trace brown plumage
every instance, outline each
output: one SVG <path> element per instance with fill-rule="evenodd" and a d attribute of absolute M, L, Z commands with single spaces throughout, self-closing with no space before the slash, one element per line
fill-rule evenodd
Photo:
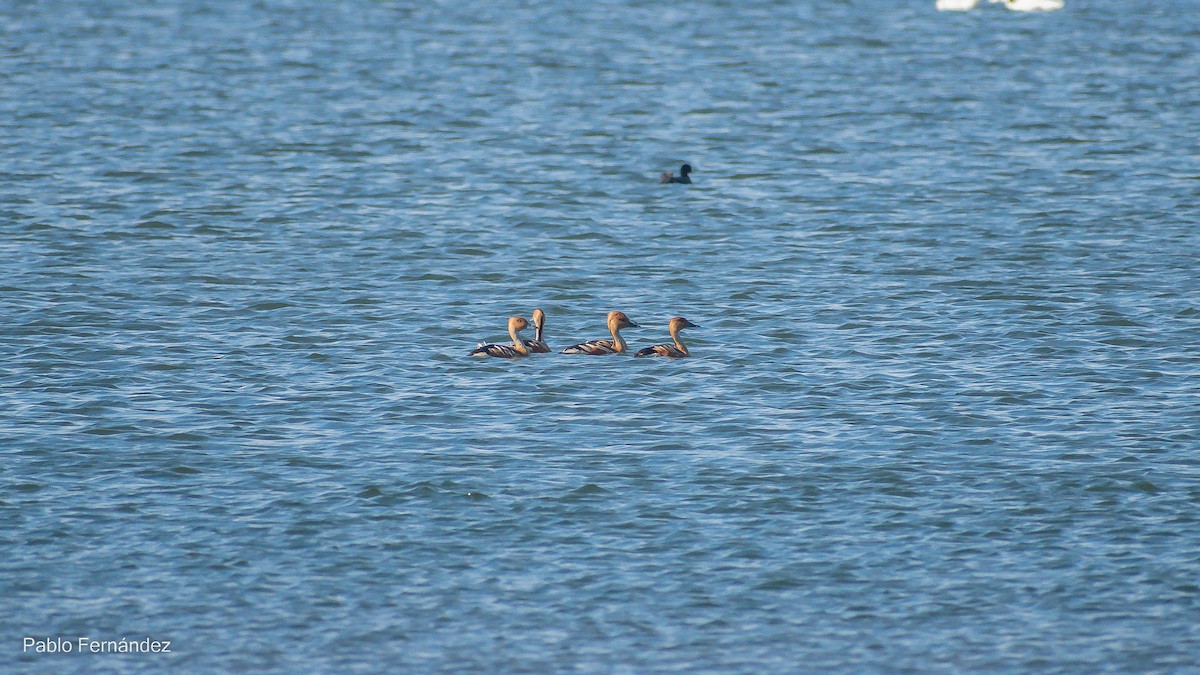
<path fill-rule="evenodd" d="M 621 329 L 629 327 L 641 327 L 628 318 L 624 313 L 617 311 L 608 312 L 608 327 L 613 339 L 609 340 L 596 340 L 580 343 L 564 349 L 561 353 L 568 354 L 602 355 L 626 352 L 627 344 L 619 333 Z"/>
<path fill-rule="evenodd" d="M 531 353 L 529 348 L 520 337 L 519 333 L 528 327 L 528 321 L 522 317 L 511 317 L 508 321 L 508 333 L 513 342 L 513 345 L 479 343 L 476 348 L 469 353 L 470 356 L 481 357 L 514 358 L 527 356 Z"/>
<path fill-rule="evenodd" d="M 551 353 L 552 350 L 544 340 L 543 335 L 545 320 L 545 313 L 540 309 L 535 309 L 532 314 L 532 322 L 535 328 L 535 337 L 531 340 L 524 340 L 525 346 L 535 353 Z"/>
<path fill-rule="evenodd" d="M 700 327 L 681 317 L 673 317 L 669 323 L 669 333 L 674 344 L 664 344 L 643 348 L 636 353 L 635 357 L 659 356 L 675 358 L 689 357 L 689 353 L 679 336 L 679 332 L 684 328 L 695 328 Z"/>

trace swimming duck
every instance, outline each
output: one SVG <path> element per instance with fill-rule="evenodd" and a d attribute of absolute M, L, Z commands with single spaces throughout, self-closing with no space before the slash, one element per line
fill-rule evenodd
<path fill-rule="evenodd" d="M 479 343 L 476 348 L 469 353 L 470 356 L 485 357 L 513 358 L 527 356 L 531 353 L 530 349 L 520 337 L 519 333 L 528 327 L 528 321 L 522 317 L 511 317 L 508 321 L 508 329 L 509 335 L 513 341 L 513 345 Z"/>
<path fill-rule="evenodd" d="M 532 321 L 535 328 L 535 337 L 531 340 L 524 340 L 524 345 L 535 353 L 551 353 L 551 350 L 543 338 L 545 315 L 541 309 L 535 309 L 532 314 Z"/>
<path fill-rule="evenodd" d="M 596 340 L 580 343 L 564 349 L 561 353 L 570 354 L 604 355 L 625 352 L 628 348 L 626 343 L 619 333 L 622 328 L 633 327 L 641 327 L 628 318 L 623 312 L 617 311 L 608 312 L 607 324 L 613 340 Z"/>
<path fill-rule="evenodd" d="M 678 358 L 689 356 L 688 348 L 680 341 L 679 331 L 685 328 L 698 328 L 699 326 L 682 317 L 676 316 L 669 321 L 669 334 L 673 341 L 673 345 L 664 344 L 656 345 L 639 350 L 635 355 L 637 357 L 658 356 Z"/>
<path fill-rule="evenodd" d="M 691 184 L 692 182 L 689 175 L 693 170 L 690 164 L 684 163 L 680 169 L 680 176 L 674 177 L 671 171 L 667 171 L 663 172 L 660 177 L 660 183 L 672 183 Z"/>
<path fill-rule="evenodd" d="M 1005 0 L 1005 6 L 1010 10 L 1027 12 L 1052 11 L 1060 9 L 1064 7 L 1064 0 Z"/>

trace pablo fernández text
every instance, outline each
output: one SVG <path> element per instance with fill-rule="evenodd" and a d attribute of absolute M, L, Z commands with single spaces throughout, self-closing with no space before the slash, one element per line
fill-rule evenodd
<path fill-rule="evenodd" d="M 118 640 L 98 640 L 87 637 L 79 637 L 75 640 L 53 637 L 42 638 L 24 637 L 22 641 L 22 653 L 55 654 L 74 653 L 93 654 L 113 653 L 117 654 L 136 653 L 171 653 L 171 641 L 146 638 L 139 640 L 129 640 L 125 638 Z"/>

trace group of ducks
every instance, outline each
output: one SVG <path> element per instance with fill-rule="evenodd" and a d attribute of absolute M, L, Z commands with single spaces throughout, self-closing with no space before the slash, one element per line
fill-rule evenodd
<path fill-rule="evenodd" d="M 1003 3 L 1009 10 L 1026 12 L 1053 11 L 1063 8 L 1064 0 L 987 0 L 992 3 Z M 967 11 L 975 8 L 981 0 L 936 0 L 936 8 L 940 11 Z"/>
<path fill-rule="evenodd" d="M 532 312 L 532 322 L 535 328 L 535 337 L 531 340 L 521 338 L 520 333 L 531 325 L 524 317 L 510 317 L 508 321 L 508 332 L 513 344 L 480 343 L 468 355 L 480 357 L 517 358 L 537 353 L 549 353 L 553 351 L 544 340 L 545 313 L 539 308 Z M 587 341 L 567 347 L 560 353 L 594 355 L 620 354 L 628 351 L 628 345 L 620 334 L 621 329 L 641 327 L 619 311 L 610 311 L 607 317 L 608 329 L 613 338 Z M 678 335 L 682 329 L 700 327 L 684 318 L 677 316 L 669 321 L 668 328 L 672 343 L 655 345 L 638 350 L 633 356 L 640 357 L 659 356 L 673 358 L 689 357 L 689 351 Z M 680 166 L 680 176 L 668 171 L 662 173 L 659 182 L 688 184 L 692 183 L 689 175 L 693 170 L 689 163 Z"/>
<path fill-rule="evenodd" d="M 551 349 L 544 340 L 545 313 L 540 309 L 535 309 L 532 314 L 532 322 L 535 328 L 535 337 L 531 340 L 521 338 L 520 333 L 531 324 L 523 317 L 515 316 L 508 319 L 508 332 L 513 344 L 480 343 L 468 355 L 482 357 L 513 358 L 528 356 L 534 353 L 552 353 Z M 608 329 L 613 338 L 587 341 L 567 347 L 560 353 L 571 354 L 600 355 L 625 353 L 629 347 L 620 334 L 621 329 L 641 327 L 619 311 L 612 311 L 607 314 Z M 688 350 L 679 337 L 681 329 L 700 327 L 682 317 L 673 317 L 669 323 L 669 334 L 674 344 L 661 344 L 644 348 L 634 353 L 635 357 L 659 356 L 677 358 L 689 356 Z"/>

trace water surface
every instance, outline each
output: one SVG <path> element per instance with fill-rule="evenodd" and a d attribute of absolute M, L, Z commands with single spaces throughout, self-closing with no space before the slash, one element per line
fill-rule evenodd
<path fill-rule="evenodd" d="M 219 4 L 109 1 L 0 4 L 0 640 L 0 664 L 31 671 L 377 671 L 1186 671 L 1200 666 L 1200 394 L 1200 274 L 1200 54 L 1194 2 L 1071 1 L 1063 12 L 1029 16 L 991 7 L 960 15 L 933 12 L 933 2 L 753 3 L 431 3 L 271 1 Z M 503 340 L 506 318 L 544 308 L 552 346 L 605 336 L 604 313 L 619 308 L 644 327 L 625 334 L 634 348 L 665 341 L 667 319 L 680 313 L 704 327 L 684 332 L 694 356 L 686 361 L 546 355 L 514 362 L 466 358 L 477 340 Z M 24 637 L 173 640 L 170 655 L 21 654 Z M 657 174 L 688 161 L 697 169 L 693 186 L 657 185 Z"/>

